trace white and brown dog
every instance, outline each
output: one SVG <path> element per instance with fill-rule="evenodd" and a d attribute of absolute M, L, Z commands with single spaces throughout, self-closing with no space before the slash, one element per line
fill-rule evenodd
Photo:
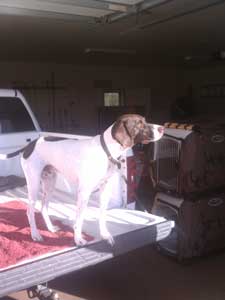
<path fill-rule="evenodd" d="M 62 174 L 65 178 L 77 185 L 77 211 L 76 220 L 74 226 L 74 238 L 76 245 L 83 245 L 87 242 L 82 238 L 82 226 L 84 218 L 84 213 L 87 206 L 90 195 L 96 189 L 100 189 L 100 217 L 99 221 L 100 231 L 102 238 L 107 240 L 110 244 L 114 243 L 113 238 L 107 229 L 105 215 L 109 198 L 109 190 L 107 187 L 107 179 L 111 176 L 114 171 L 118 170 L 120 163 L 118 159 L 124 151 L 138 143 L 148 143 L 152 141 L 156 141 L 162 137 L 164 130 L 163 126 L 146 123 L 145 118 L 136 114 L 126 114 L 121 117 L 101 135 L 98 135 L 92 138 L 82 140 L 64 139 L 59 139 L 52 137 L 42 137 L 32 142 L 22 149 L 9 154 L 1 154 L 0 159 L 6 159 L 22 153 L 21 162 L 27 183 L 29 203 L 27 214 L 31 229 L 31 233 L 33 240 L 40 241 L 42 238 L 37 228 L 34 214 L 36 202 L 41 182 L 43 191 L 42 208 L 42 214 L 48 230 L 53 232 L 57 230 L 52 224 L 48 214 L 48 203 L 54 189 L 57 172 Z"/>

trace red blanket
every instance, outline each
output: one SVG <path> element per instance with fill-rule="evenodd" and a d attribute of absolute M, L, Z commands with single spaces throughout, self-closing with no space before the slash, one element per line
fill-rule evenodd
<path fill-rule="evenodd" d="M 74 242 L 73 233 L 70 228 L 63 225 L 57 221 L 53 223 L 60 227 L 60 231 L 53 233 L 49 232 L 47 229 L 40 213 L 36 213 L 36 222 L 39 230 L 43 238 L 43 242 L 34 242 L 31 237 L 29 224 L 28 223 L 26 212 L 26 204 L 20 201 L 11 201 L 0 205 L 0 269 L 8 267 L 22 261 L 22 260 L 29 259 L 51 252 L 60 250 L 74 246 Z"/>

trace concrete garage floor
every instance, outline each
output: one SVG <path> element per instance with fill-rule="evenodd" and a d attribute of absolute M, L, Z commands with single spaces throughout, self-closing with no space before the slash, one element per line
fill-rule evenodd
<path fill-rule="evenodd" d="M 51 282 L 50 286 L 58 291 L 62 300 L 80 299 L 95 300 L 122 300 L 126 299 L 133 300 L 147 300 L 149 299 L 160 300 L 225 300 L 225 253 L 214 255 L 208 257 L 195 260 L 192 264 L 186 265 L 181 265 L 157 252 L 154 247 L 148 246 L 115 259 L 64 277 Z M 13 300 L 11 299 L 23 300 L 27 299 L 25 292 L 19 292 L 4 298 L 4 300 Z"/>

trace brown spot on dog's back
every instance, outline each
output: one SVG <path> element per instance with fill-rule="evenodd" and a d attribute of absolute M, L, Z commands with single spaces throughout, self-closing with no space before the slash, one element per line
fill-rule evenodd
<path fill-rule="evenodd" d="M 55 142 L 60 141 L 67 140 L 67 138 L 63 137 L 49 136 L 45 137 L 44 136 L 44 141 L 51 142 Z"/>
<path fill-rule="evenodd" d="M 23 158 L 25 159 L 29 158 L 33 151 L 34 151 L 35 147 L 36 144 L 38 139 L 34 140 L 27 145 L 23 153 Z"/>
<path fill-rule="evenodd" d="M 37 139 L 35 140 L 34 140 L 28 144 L 25 148 L 23 153 L 23 157 L 24 159 L 28 159 L 30 157 L 34 150 L 37 142 L 39 140 Z M 65 140 L 68 140 L 68 138 L 62 137 L 48 136 L 43 138 L 45 140 L 43 141 L 50 142 L 57 142 Z M 73 139 L 76 140 L 78 139 Z"/>

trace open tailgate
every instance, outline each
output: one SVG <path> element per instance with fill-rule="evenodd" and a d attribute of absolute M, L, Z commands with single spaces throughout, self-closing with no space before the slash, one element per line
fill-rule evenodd
<path fill-rule="evenodd" d="M 98 221 L 96 215 L 96 211 L 90 211 L 86 219 L 84 228 L 86 232 L 94 236 L 94 240 L 83 247 L 75 247 L 56 252 L 49 255 L 24 262 L 6 269 L 0 269 L 0 297 L 13 292 L 29 288 L 38 284 L 47 282 L 65 274 L 79 270 L 88 266 L 97 264 L 101 262 L 141 247 L 145 245 L 154 243 L 167 237 L 170 233 L 174 225 L 174 221 L 165 220 L 164 218 L 149 214 L 144 212 L 119 209 L 108 210 L 108 220 L 107 224 L 110 231 L 113 235 L 115 240 L 115 244 L 112 248 L 106 241 L 101 240 L 98 234 Z"/>

